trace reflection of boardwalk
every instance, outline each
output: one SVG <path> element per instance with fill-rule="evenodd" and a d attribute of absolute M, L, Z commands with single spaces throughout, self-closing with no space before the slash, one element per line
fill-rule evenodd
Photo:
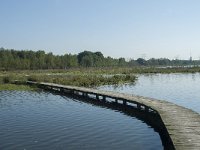
<path fill-rule="evenodd" d="M 42 88 L 55 90 L 60 92 L 74 94 L 72 95 L 77 95 L 85 97 L 91 97 L 95 98 L 100 101 L 113 101 L 127 106 L 128 105 L 135 107 L 148 113 L 148 112 L 155 113 L 159 114 L 173 143 L 174 148 L 179 150 L 199 150 L 200 148 L 200 115 L 197 113 L 191 110 L 177 105 L 169 102 L 148 98 L 126 94 L 109 92 L 80 87 L 65 86 L 56 84 L 49 83 L 45 83 L 27 82 L 29 84 L 33 84 L 37 85 Z"/>

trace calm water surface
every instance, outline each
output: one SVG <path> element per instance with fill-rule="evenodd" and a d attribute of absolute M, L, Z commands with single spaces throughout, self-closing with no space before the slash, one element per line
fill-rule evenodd
<path fill-rule="evenodd" d="M 160 139 L 159 134 L 156 132 L 146 124 L 132 116 L 129 116 L 119 111 L 115 111 L 104 107 L 96 106 L 76 100 L 75 99 L 49 93 L 41 92 L 27 92 L 5 91 L 0 91 L 0 150 L 50 150 L 83 149 L 87 150 L 92 149 L 130 149 L 153 150 L 163 149 Z M 125 87 L 117 90 L 124 92 L 132 92 L 132 87 L 127 87 L 127 91 Z M 141 77 L 147 80 L 148 77 Z"/>
<path fill-rule="evenodd" d="M 198 73 L 192 74 L 190 73 L 186 74 L 182 74 L 178 73 L 180 74 L 157 74 L 139 75 L 138 77 L 138 81 L 134 84 L 130 84 L 119 86 L 103 86 L 99 89 L 114 91 L 132 94 L 144 96 L 149 97 L 166 100 L 177 104 L 188 108 L 192 109 L 197 112 L 200 113 L 200 74 Z"/>

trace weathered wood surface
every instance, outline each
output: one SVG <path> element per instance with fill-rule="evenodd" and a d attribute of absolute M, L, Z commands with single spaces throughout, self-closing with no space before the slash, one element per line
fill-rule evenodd
<path fill-rule="evenodd" d="M 197 113 L 191 110 L 166 101 L 149 98 L 127 94 L 104 91 L 99 90 L 80 87 L 67 86 L 49 83 L 26 82 L 30 84 L 34 84 L 45 87 L 49 87 L 61 89 L 60 92 L 64 89 L 75 92 L 80 92 L 87 95 L 88 94 L 93 94 L 99 97 L 99 96 L 111 98 L 118 100 L 122 100 L 125 102 L 132 102 L 136 104 L 140 104 L 145 107 L 150 109 L 153 110 L 159 114 L 165 126 L 174 145 L 175 149 L 180 150 L 200 150 L 200 114 Z"/>

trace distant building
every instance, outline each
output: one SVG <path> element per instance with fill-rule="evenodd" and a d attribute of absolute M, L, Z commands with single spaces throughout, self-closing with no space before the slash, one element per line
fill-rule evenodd
<path fill-rule="evenodd" d="M 189 59 L 190 61 L 191 63 L 192 61 L 192 57 L 191 55 Z"/>
<path fill-rule="evenodd" d="M 192 55 L 190 50 L 190 56 L 189 61 L 192 62 Z"/>

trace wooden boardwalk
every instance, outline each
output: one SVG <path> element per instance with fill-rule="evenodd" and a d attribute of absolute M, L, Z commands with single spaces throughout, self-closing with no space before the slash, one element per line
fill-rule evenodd
<path fill-rule="evenodd" d="M 165 126 L 170 137 L 172 141 L 174 149 L 181 150 L 200 150 L 200 114 L 197 113 L 191 110 L 177 105 L 169 102 L 140 96 L 136 96 L 127 94 L 110 92 L 80 87 L 67 86 L 49 83 L 42 83 L 32 82 L 28 81 L 27 84 L 33 84 L 45 89 L 49 89 L 57 91 L 64 93 L 68 93 L 85 97 L 92 97 L 97 99 L 101 101 L 112 101 L 126 105 L 130 105 L 146 112 L 154 112 L 159 114 L 162 121 Z"/>

